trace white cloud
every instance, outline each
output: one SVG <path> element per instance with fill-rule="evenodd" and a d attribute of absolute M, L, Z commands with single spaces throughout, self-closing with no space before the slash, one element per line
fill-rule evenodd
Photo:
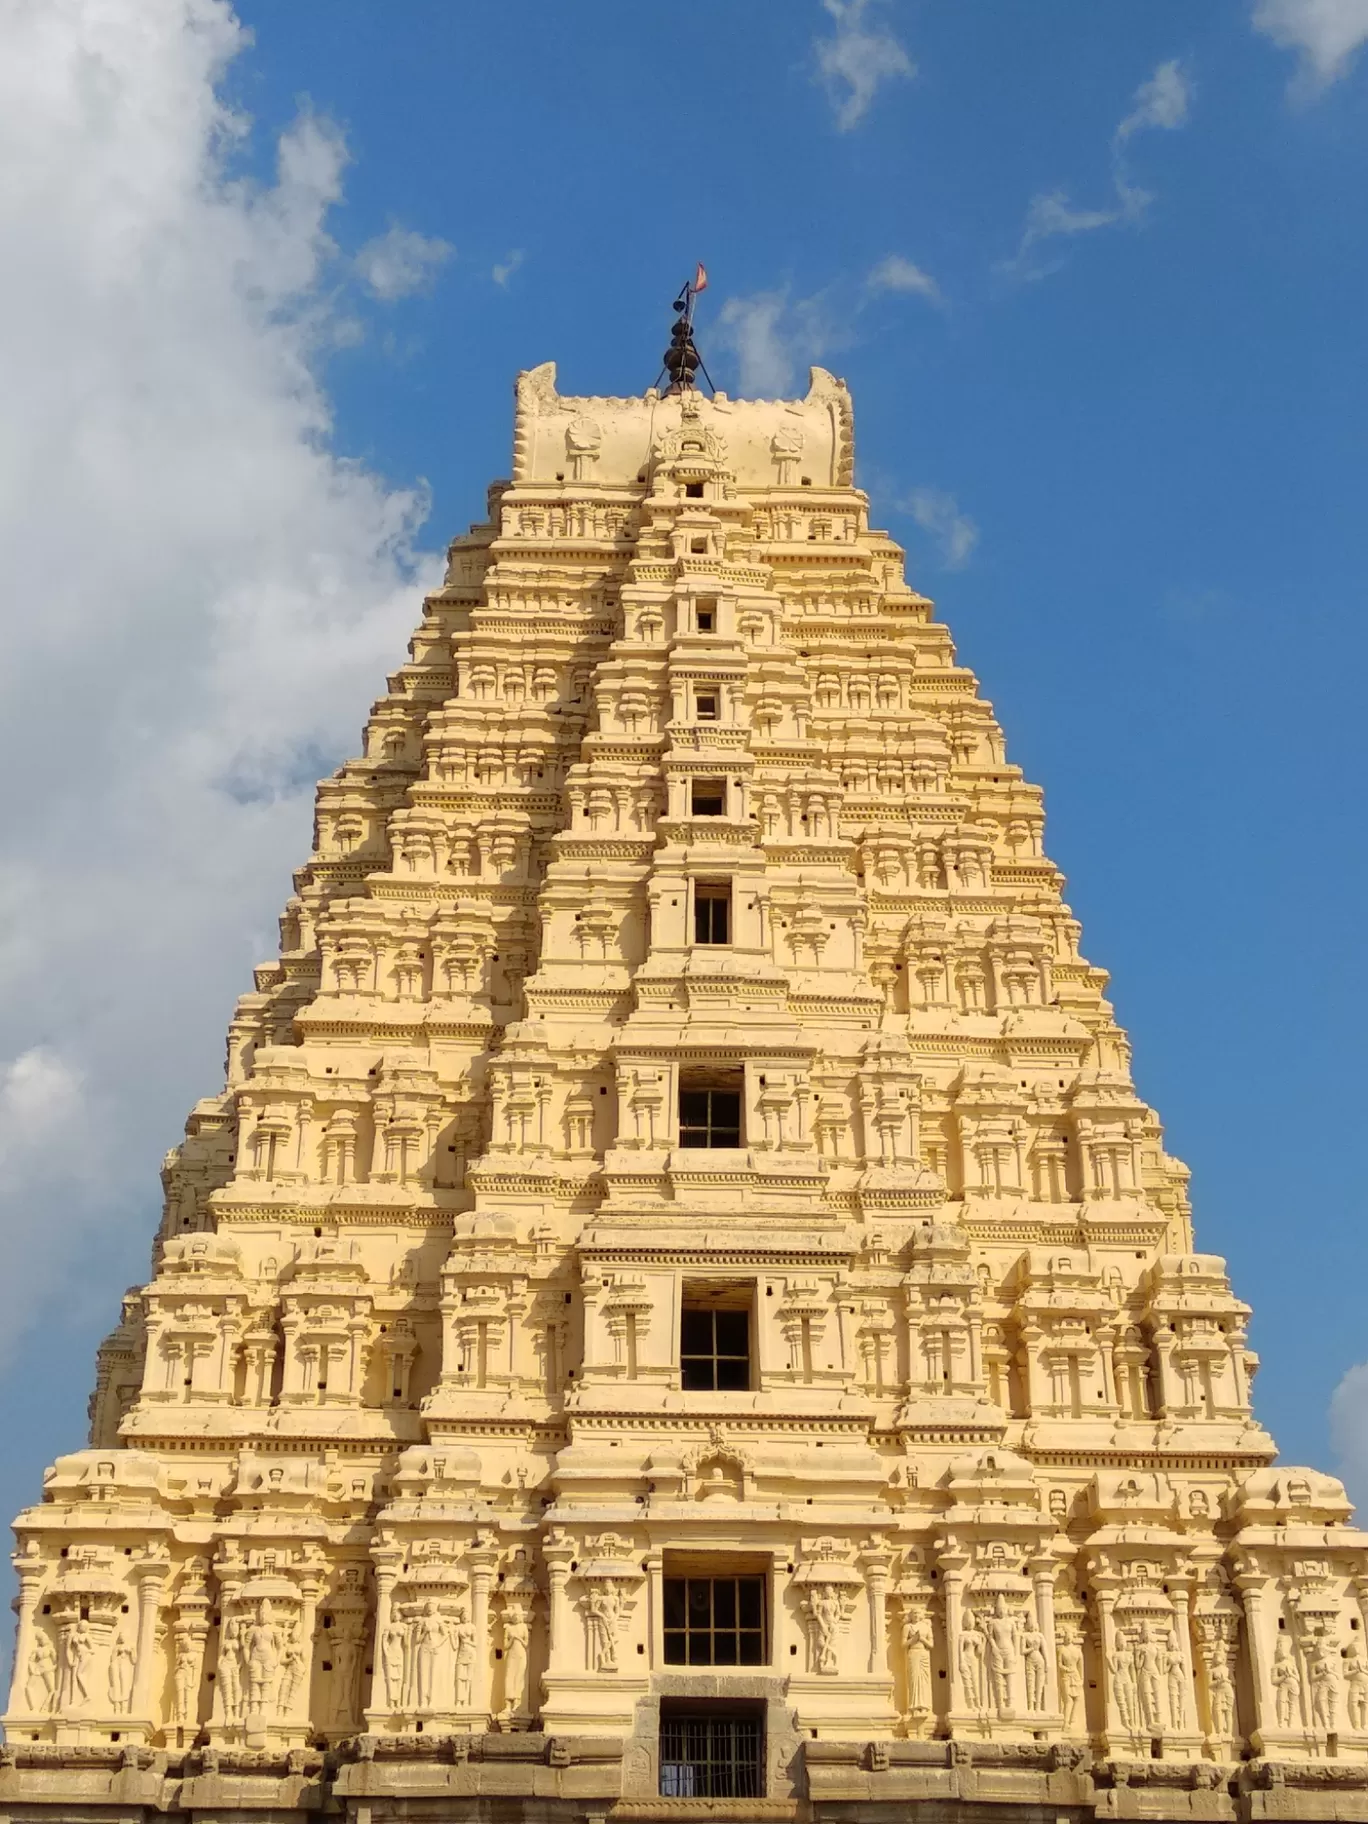
<path fill-rule="evenodd" d="M 934 538 L 943 568 L 950 570 L 961 569 L 966 565 L 978 541 L 979 531 L 973 519 L 961 510 L 954 496 L 946 491 L 923 487 L 914 490 L 908 499 L 907 509 L 916 524 Z"/>
<path fill-rule="evenodd" d="M 786 291 L 773 291 L 726 299 L 718 316 L 717 341 L 736 356 L 739 396 L 758 398 L 794 397 L 801 367 L 819 359 L 840 340 L 827 316 L 822 296 L 791 301 Z"/>
<path fill-rule="evenodd" d="M 889 254 L 869 272 L 866 283 L 871 289 L 918 295 L 937 305 L 944 304 L 944 297 L 935 279 L 909 259 L 899 254 Z"/>
<path fill-rule="evenodd" d="M 880 86 L 891 79 L 911 79 L 917 68 L 901 44 L 884 25 L 868 22 L 869 6 L 877 0 L 821 0 L 824 9 L 836 23 L 833 35 L 813 40 L 819 74 L 836 111 L 836 124 L 841 131 L 851 130 L 865 116 Z"/>
<path fill-rule="evenodd" d="M 1000 263 L 998 270 L 1011 279 L 1037 280 L 1058 269 L 1059 263 L 1043 261 L 1039 250 L 1050 241 L 1073 238 L 1121 223 L 1139 221 L 1154 199 L 1152 193 L 1131 180 L 1125 155 L 1135 133 L 1152 130 L 1175 131 L 1188 120 L 1194 94 L 1193 83 L 1177 59 L 1159 64 L 1152 75 L 1135 90 L 1130 109 L 1114 130 L 1111 143 L 1114 202 L 1099 208 L 1078 208 L 1063 188 L 1035 194 L 1030 201 L 1017 249 L 1012 258 Z"/>
<path fill-rule="evenodd" d="M 308 845 L 313 780 L 349 750 L 383 672 L 402 654 L 432 560 L 415 565 L 408 547 L 425 505 L 420 491 L 396 491 L 336 451 L 318 361 L 338 334 L 328 213 L 340 194 L 345 152 L 337 130 L 306 114 L 281 139 L 274 181 L 253 186 L 231 161 L 246 132 L 217 87 L 246 38 L 225 0 L 50 0 L 7 9 L 0 96 L 0 263 L 0 770 L 9 783 L 0 880 L 0 1330 L 7 1344 L 52 1307 L 57 1282 L 69 1307 L 104 1265 L 144 1259 L 159 1199 L 157 1165 L 195 1097 L 219 1087 L 225 1021 L 254 961 L 273 953 L 275 916 Z"/>
<path fill-rule="evenodd" d="M 521 248 L 510 252 L 503 261 L 494 265 L 491 275 L 495 283 L 501 287 L 506 288 L 511 278 L 524 262 L 525 254 Z"/>
<path fill-rule="evenodd" d="M 1253 27 L 1281 47 L 1300 54 L 1300 87 L 1314 91 L 1338 80 L 1349 68 L 1358 50 L 1368 38 L 1368 0 L 1258 0 L 1252 15 Z"/>
<path fill-rule="evenodd" d="M 432 282 L 438 269 L 452 257 L 455 250 L 448 242 L 393 224 L 385 233 L 366 242 L 356 254 L 354 264 L 362 281 L 375 297 L 385 302 L 391 302 L 427 288 Z"/>
<path fill-rule="evenodd" d="M 1368 1362 L 1353 1366 L 1344 1374 L 1332 1395 L 1329 1412 L 1329 1429 L 1338 1472 L 1344 1481 L 1350 1496 L 1361 1509 L 1368 1509 Z"/>
<path fill-rule="evenodd" d="M 1179 61 L 1175 59 L 1159 64 L 1152 76 L 1136 90 L 1131 110 L 1119 124 L 1113 137 L 1113 145 L 1120 146 L 1136 132 L 1149 129 L 1174 130 L 1186 123 L 1192 99 L 1192 86 Z"/>

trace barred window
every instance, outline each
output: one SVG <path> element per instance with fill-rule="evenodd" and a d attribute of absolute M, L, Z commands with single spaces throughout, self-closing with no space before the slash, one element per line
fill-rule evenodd
<path fill-rule="evenodd" d="M 659 1745 L 660 1795 L 672 1798 L 749 1798 L 763 1796 L 762 1760 L 763 1732 L 759 1706 L 687 1706 L 662 1702 Z"/>

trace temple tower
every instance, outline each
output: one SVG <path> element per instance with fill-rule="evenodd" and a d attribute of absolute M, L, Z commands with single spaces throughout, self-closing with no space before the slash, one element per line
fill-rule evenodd
<path fill-rule="evenodd" d="M 623 1817 L 853 1817 L 926 1801 L 937 1818 L 1307 1817 L 1368 1809 L 1368 1543 L 1332 1477 L 1283 1467 L 1251 1412 L 1247 1317 L 1219 1258 L 1194 1252 L 1185 1173 L 1131 1082 L 1128 1047 L 1042 845 L 1042 795 L 1008 759 L 995 717 L 853 482 L 852 406 L 844 384 L 818 368 L 803 399 L 749 402 L 681 386 L 632 398 L 562 398 L 550 364 L 518 377 L 512 479 L 495 483 L 366 727 L 363 753 L 319 785 L 314 848 L 229 1032 L 227 1078 L 168 1157 L 153 1272 L 100 1352 L 89 1448 L 59 1458 L 18 1525 L 18 1635 L 0 1784 L 5 1819 L 304 1817 L 324 1802 L 346 1820 Z"/>

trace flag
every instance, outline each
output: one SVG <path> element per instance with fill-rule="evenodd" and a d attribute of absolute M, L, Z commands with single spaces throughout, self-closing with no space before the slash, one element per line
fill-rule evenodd
<path fill-rule="evenodd" d="M 691 289 L 695 295 L 708 288 L 708 280 L 706 270 L 701 261 L 697 266 Z"/>

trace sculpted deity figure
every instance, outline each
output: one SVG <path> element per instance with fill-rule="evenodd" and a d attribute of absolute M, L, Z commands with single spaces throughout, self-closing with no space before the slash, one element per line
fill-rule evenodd
<path fill-rule="evenodd" d="M 292 1712 L 305 1674 L 305 1658 L 300 1639 L 300 1630 L 297 1623 L 291 1625 L 286 1633 L 281 1652 L 281 1671 L 279 1705 L 282 1713 L 288 1717 Z"/>
<path fill-rule="evenodd" d="M 1056 1653 L 1062 1710 L 1066 1729 L 1073 1730 L 1080 1726 L 1083 1695 L 1085 1687 L 1085 1669 L 1083 1648 L 1079 1641 L 1070 1636 L 1057 1639 Z"/>
<path fill-rule="evenodd" d="M 108 1672 L 108 1686 L 111 1708 L 117 1713 L 127 1713 L 131 1706 L 134 1677 L 134 1653 L 126 1635 L 121 1633 L 116 1636 L 111 1648 Z"/>
<path fill-rule="evenodd" d="M 1028 1618 L 1026 1626 L 1021 1630 L 1020 1641 L 1025 1676 L 1027 1709 L 1033 1713 L 1045 1710 L 1048 1663 L 1045 1637 L 1032 1618 Z"/>
<path fill-rule="evenodd" d="M 362 1646 L 365 1629 L 365 1618 L 361 1615 L 350 1615 L 344 1612 L 336 1615 L 332 1651 L 332 1661 L 334 1669 L 332 1715 L 334 1723 L 341 1724 L 350 1719 L 355 1707 Z"/>
<path fill-rule="evenodd" d="M 1349 1725 L 1353 1731 L 1362 1732 L 1368 1724 L 1368 1663 L 1358 1636 L 1353 1635 L 1344 1654 L 1343 1667 Z"/>
<path fill-rule="evenodd" d="M 177 1624 L 175 1642 L 173 1670 L 173 1721 L 181 1726 L 194 1722 L 196 1717 L 202 1659 L 202 1638 L 182 1622 Z"/>
<path fill-rule="evenodd" d="M 274 1620 L 270 1599 L 262 1599 L 256 1618 L 247 1625 L 243 1638 L 243 1654 L 246 1668 L 249 1712 L 259 1714 L 271 1708 L 275 1698 L 280 1675 L 284 1632 Z"/>
<path fill-rule="evenodd" d="M 590 1671 L 617 1671 L 617 1630 L 620 1611 L 619 1599 L 613 1586 L 602 1582 L 591 1582 L 588 1587 L 584 1604 L 587 1633 L 587 1660 Z"/>
<path fill-rule="evenodd" d="M 985 1709 L 984 1669 L 985 1641 L 975 1617 L 969 1617 L 965 1622 L 958 1644 L 958 1666 L 964 1702 L 967 1707 L 977 1710 Z"/>
<path fill-rule="evenodd" d="M 503 1612 L 504 1698 L 501 1716 L 506 1719 L 523 1713 L 524 1704 L 530 1635 L 530 1625 L 526 1612 L 518 1603 L 508 1603 Z"/>
<path fill-rule="evenodd" d="M 95 1650 L 93 1634 L 88 1622 L 81 1618 L 61 1629 L 59 1652 L 60 1674 L 58 1708 L 67 1713 L 90 1700 L 89 1677 Z"/>
<path fill-rule="evenodd" d="M 1137 1726 L 1137 1677 L 1134 1653 L 1130 1641 L 1118 1631 L 1115 1645 L 1107 1657 L 1108 1680 L 1122 1728 L 1132 1732 Z"/>
<path fill-rule="evenodd" d="M 1218 1739 L 1229 1740 L 1234 1732 L 1235 1689 L 1224 1644 L 1219 1642 L 1210 1648 L 1205 1658 L 1205 1667 L 1209 1717 L 1211 1735 Z"/>
<path fill-rule="evenodd" d="M 1280 1632 L 1270 1673 L 1271 1682 L 1274 1686 L 1278 1726 L 1285 1729 L 1295 1727 L 1299 1718 L 1302 1682 L 1292 1640 L 1287 1634 Z"/>
<path fill-rule="evenodd" d="M 842 1616 L 842 1599 L 837 1587 L 830 1584 L 818 1583 L 810 1586 L 807 1602 L 814 1670 L 819 1674 L 834 1675 L 839 1669 L 837 1646 L 839 1626 Z"/>
<path fill-rule="evenodd" d="M 221 1636 L 218 1663 L 218 1683 L 221 1699 L 224 1722 L 230 1724 L 239 1721 L 242 1693 L 241 1668 L 241 1648 L 242 1624 L 238 1617 L 230 1616 L 224 1622 Z"/>
<path fill-rule="evenodd" d="M 1328 1732 L 1336 1730 L 1340 1687 L 1340 1661 L 1338 1652 L 1333 1643 L 1321 1637 L 1315 1643 L 1308 1657 L 1308 1679 L 1310 1687 L 1312 1718 L 1315 1726 Z"/>
<path fill-rule="evenodd" d="M 1006 1596 L 1000 1592 L 997 1597 L 993 1613 L 985 1620 L 984 1631 L 988 1677 L 994 1707 L 1000 1717 L 1010 1716 L 1012 1709 L 1012 1685 L 1018 1650 L 1018 1626 L 1008 1608 Z"/>
<path fill-rule="evenodd" d="M 1147 1622 L 1141 1624 L 1140 1637 L 1135 1656 L 1141 1722 L 1144 1728 L 1152 1733 L 1158 1733 L 1163 1727 L 1164 1710 L 1163 1705 L 1167 1674 L 1167 1656 L 1164 1644 L 1154 1624 Z"/>
<path fill-rule="evenodd" d="M 929 1614 L 921 1608 L 911 1608 L 904 1616 L 902 1634 L 907 1670 L 908 1710 L 913 1714 L 929 1713 L 931 1706 L 931 1655 L 934 1642 L 934 1634 Z"/>
<path fill-rule="evenodd" d="M 413 1676 L 412 1702 L 418 1710 L 431 1710 L 434 1706 L 435 1678 L 438 1655 L 447 1637 L 446 1625 L 439 1612 L 435 1600 L 428 1599 L 411 1622 L 411 1660 Z"/>
<path fill-rule="evenodd" d="M 37 1631 L 34 1636 L 30 1652 L 25 1682 L 25 1700 L 31 1713 L 44 1714 L 51 1710 L 57 1692 L 57 1654 L 46 1634 Z"/>
<path fill-rule="evenodd" d="M 455 1702 L 457 1710 L 470 1707 L 475 1648 L 475 1633 L 468 1611 L 462 1608 L 449 1625 L 449 1637 L 453 1646 L 455 1667 Z"/>
<path fill-rule="evenodd" d="M 1186 1665 L 1176 1629 L 1171 1627 L 1163 1644 L 1170 1725 L 1176 1729 L 1185 1728 L 1187 1720 L 1186 1694 L 1188 1682 Z"/>
<path fill-rule="evenodd" d="M 402 1622 L 396 1619 L 390 1621 L 383 1631 L 380 1644 L 381 1665 L 386 1705 L 391 1709 L 397 1709 L 403 1704 L 405 1691 L 405 1676 L 408 1640 L 408 1631 Z"/>

